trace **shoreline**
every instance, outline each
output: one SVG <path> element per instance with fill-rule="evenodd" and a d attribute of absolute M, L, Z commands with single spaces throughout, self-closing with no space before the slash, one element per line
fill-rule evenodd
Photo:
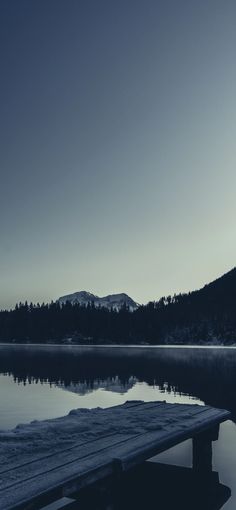
<path fill-rule="evenodd" d="M 93 349 L 98 348 L 103 348 L 101 349 L 109 348 L 120 349 L 118 348 L 139 349 L 169 349 L 167 348 L 175 349 L 173 348 L 182 349 L 236 349 L 236 344 L 228 345 L 213 345 L 215 344 L 208 345 L 186 344 L 188 345 L 180 344 L 171 344 L 166 345 L 164 344 L 158 345 L 126 344 L 73 344 L 49 343 L 24 343 L 16 342 L 12 343 L 8 342 L 0 342 L 0 348 L 2 346 L 7 347 L 5 346 L 20 347 L 18 346 L 27 347 L 44 347 L 79 348 L 89 348 Z"/>

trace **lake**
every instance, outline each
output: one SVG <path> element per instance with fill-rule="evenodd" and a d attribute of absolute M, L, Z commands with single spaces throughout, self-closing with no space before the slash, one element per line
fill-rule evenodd
<path fill-rule="evenodd" d="M 232 420 L 221 425 L 219 440 L 213 443 L 213 467 L 219 474 L 220 482 L 231 489 L 231 496 L 223 509 L 236 509 L 236 503 L 236 352 L 236 348 L 225 348 L 127 347 L 57 346 L 1 345 L 0 350 L 0 429 L 14 428 L 18 423 L 25 423 L 37 419 L 53 418 L 67 414 L 71 409 L 82 407 L 107 407 L 123 403 L 127 400 L 164 400 L 174 402 L 206 404 L 230 410 L 232 414 Z M 159 462 L 182 466 L 191 466 L 191 441 L 186 442 L 156 457 Z"/>

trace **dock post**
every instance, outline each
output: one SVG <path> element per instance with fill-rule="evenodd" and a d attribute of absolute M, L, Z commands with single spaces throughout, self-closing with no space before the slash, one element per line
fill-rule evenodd
<path fill-rule="evenodd" d="M 193 449 L 192 464 L 193 470 L 199 474 L 200 473 L 204 475 L 212 472 L 212 441 L 218 440 L 219 430 L 219 424 L 213 428 L 199 434 L 193 437 Z"/>

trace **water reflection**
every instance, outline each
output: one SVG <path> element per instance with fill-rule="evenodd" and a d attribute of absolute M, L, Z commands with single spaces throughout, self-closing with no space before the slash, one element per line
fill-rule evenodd
<path fill-rule="evenodd" d="M 72 408 L 83 407 L 106 407 L 122 403 L 128 399 L 161 400 L 191 403 L 192 399 L 214 406 L 229 409 L 232 413 L 232 418 L 236 423 L 236 349 L 142 348 L 102 348 L 67 346 L 18 346 L 0 346 L 0 403 L 1 409 L 0 428 L 11 428 L 20 422 L 28 422 L 34 419 L 43 419 L 66 415 Z M 220 508 L 230 495 L 229 486 L 233 495 L 223 508 L 232 510 L 236 507 L 236 477 L 235 425 L 231 422 L 227 422 L 221 426 L 219 441 L 213 442 L 213 451 L 214 469 L 220 472 L 220 483 L 215 479 L 213 484 L 214 490 L 208 494 L 208 498 L 197 499 L 197 495 L 205 492 L 197 479 L 193 480 L 190 471 L 186 471 L 186 466 L 191 466 L 191 442 L 186 442 L 158 456 L 158 461 L 179 464 L 185 467 L 185 471 L 173 466 L 163 467 L 161 471 L 152 476 L 151 471 L 141 476 L 140 483 L 129 481 L 131 502 L 124 496 L 123 501 L 115 494 L 115 498 L 109 502 L 110 509 L 131 508 L 171 508 L 216 510 Z M 164 487 L 171 487 L 171 491 L 165 494 Z M 146 503 L 153 497 L 153 504 Z M 122 486 L 117 494 L 122 495 Z M 171 502 L 172 493 L 176 496 Z M 176 487 L 174 481 L 179 480 Z M 109 507 L 100 507 L 105 510 Z"/>
<path fill-rule="evenodd" d="M 95 379 L 91 384 L 86 381 L 75 383 L 71 383 L 67 385 L 61 383 L 57 383 L 57 386 L 65 390 L 70 391 L 77 394 L 82 396 L 97 390 L 101 388 L 106 391 L 109 391 L 123 395 L 136 385 L 138 383 L 138 379 L 134 376 L 130 376 L 126 382 L 121 382 L 119 376 L 115 376 L 113 377 L 109 377 L 105 379 Z"/>
<path fill-rule="evenodd" d="M 236 401 L 235 397 L 236 381 L 236 349 L 172 349 L 112 348 L 74 347 L 11 346 L 0 348 L 0 373 L 12 375 L 16 382 L 26 384 L 39 382 L 53 384 L 79 395 L 84 395 L 100 388 L 113 392 L 124 394 L 138 382 L 144 382 L 151 387 L 158 387 L 162 392 L 195 397 L 210 405 L 227 409 L 231 411 L 233 420 L 236 421 Z"/>

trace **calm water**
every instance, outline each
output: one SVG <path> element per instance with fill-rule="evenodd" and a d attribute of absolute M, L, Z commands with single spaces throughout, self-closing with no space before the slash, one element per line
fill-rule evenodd
<path fill-rule="evenodd" d="M 219 474 L 220 482 L 232 490 L 232 496 L 224 506 L 227 510 L 236 508 L 236 371 L 236 349 L 207 348 L 151 348 L 135 347 L 129 348 L 111 347 L 41 346 L 0 346 L 0 429 L 6 429 L 36 419 L 52 418 L 67 414 L 71 409 L 81 407 L 106 407 L 119 404 L 131 399 L 154 400 L 165 400 L 169 402 L 177 402 L 206 404 L 231 410 L 233 420 L 221 425 L 219 440 L 214 444 L 213 457 L 214 468 Z M 191 442 L 187 442 L 158 456 L 158 461 L 183 466 L 191 466 Z"/>

